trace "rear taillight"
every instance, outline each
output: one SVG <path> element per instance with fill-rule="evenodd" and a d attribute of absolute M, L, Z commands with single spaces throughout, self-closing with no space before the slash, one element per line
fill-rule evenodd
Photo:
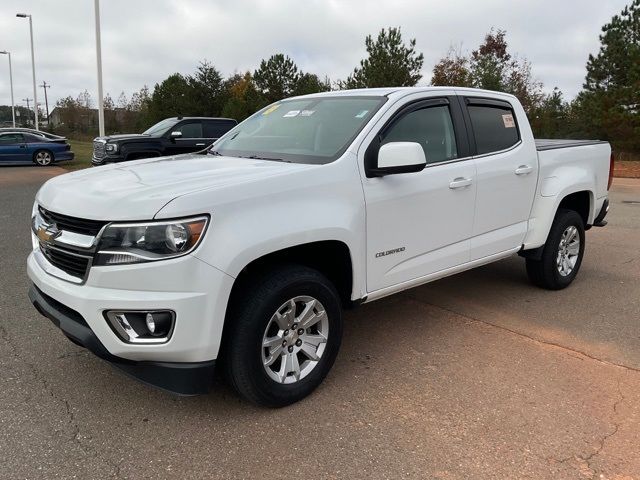
<path fill-rule="evenodd" d="M 611 152 L 610 159 L 610 163 L 609 174 L 607 190 L 609 190 L 611 186 L 613 181 L 614 171 L 614 167 L 615 161 L 614 154 L 615 153 Z"/>

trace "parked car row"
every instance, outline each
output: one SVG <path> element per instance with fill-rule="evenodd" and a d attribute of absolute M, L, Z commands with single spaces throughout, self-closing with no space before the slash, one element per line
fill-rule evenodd
<path fill-rule="evenodd" d="M 91 163 L 96 166 L 110 163 L 195 152 L 206 148 L 231 129 L 237 125 L 237 121 L 229 118 L 191 117 L 174 117 L 165 119 L 151 127 L 141 134 L 127 134 L 113 135 L 94 138 Z M 0 128 L 0 164 L 11 165 L 34 163 L 41 166 L 46 166 L 59 162 L 72 160 L 74 155 L 65 137 L 27 128 Z"/>
<path fill-rule="evenodd" d="M 5 165 L 14 165 L 34 163 L 39 166 L 48 166 L 58 162 L 73 160 L 74 156 L 70 146 L 64 137 L 26 128 L 0 128 L 0 164 Z"/>
<path fill-rule="evenodd" d="M 198 151 L 210 145 L 236 125 L 238 121 L 227 118 L 190 117 L 174 117 L 165 119 L 151 127 L 141 134 L 114 135 L 96 138 L 93 143 L 92 165 L 98 165 L 147 158 L 173 155 Z"/>

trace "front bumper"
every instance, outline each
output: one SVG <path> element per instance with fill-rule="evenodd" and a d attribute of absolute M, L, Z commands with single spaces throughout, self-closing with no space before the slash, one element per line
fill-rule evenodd
<path fill-rule="evenodd" d="M 137 362 L 202 362 L 216 359 L 219 350 L 227 303 L 233 284 L 233 278 L 191 255 L 163 261 L 140 264 L 91 268 L 84 284 L 76 284 L 53 276 L 46 272 L 47 265 L 42 265 L 43 259 L 36 248 L 27 259 L 27 273 L 34 285 L 44 294 L 70 310 L 77 312 L 108 353 L 117 357 Z M 176 313 L 174 332 L 168 342 L 160 344 L 138 344 L 128 343 L 120 339 L 109 325 L 104 315 L 106 310 L 170 310 Z"/>
<path fill-rule="evenodd" d="M 29 291 L 29 298 L 36 309 L 44 316 L 50 319 L 72 342 L 89 350 L 99 357 L 107 361 L 129 375 L 147 384 L 175 393 L 186 395 L 192 395 L 206 393 L 212 385 L 215 365 L 215 361 L 184 363 L 186 362 L 157 362 L 147 361 L 137 362 L 118 357 L 110 353 L 100 341 L 79 313 L 67 307 L 40 291 L 36 286 L 32 285 Z"/>

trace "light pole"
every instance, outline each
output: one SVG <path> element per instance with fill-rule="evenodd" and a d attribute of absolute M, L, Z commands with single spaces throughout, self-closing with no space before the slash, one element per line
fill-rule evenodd
<path fill-rule="evenodd" d="M 35 128 L 37 130 L 39 130 L 38 123 L 38 113 L 37 90 L 35 70 L 34 47 L 33 39 L 32 16 L 29 14 L 19 13 L 15 16 L 22 18 L 28 18 L 29 20 L 31 47 L 32 72 L 33 88 L 34 100 L 33 102 L 34 106 Z"/>
<path fill-rule="evenodd" d="M 105 136 L 104 113 L 103 93 L 102 74 L 101 44 L 100 25 L 100 13 L 99 0 L 94 0 L 95 21 L 96 41 L 97 68 L 98 84 L 98 104 L 99 136 Z"/>
<path fill-rule="evenodd" d="M 12 115 L 13 128 L 16 128 L 15 115 L 14 97 L 13 88 L 12 71 L 11 56 L 10 52 L 6 51 L 0 51 L 0 54 L 4 54 L 8 55 L 9 62 L 10 84 L 11 97 Z"/>

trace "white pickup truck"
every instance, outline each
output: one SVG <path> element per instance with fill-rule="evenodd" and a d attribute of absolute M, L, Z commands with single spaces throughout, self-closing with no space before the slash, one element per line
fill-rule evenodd
<path fill-rule="evenodd" d="M 360 304 L 515 254 L 525 257 L 527 273 L 534 284 L 556 290 L 569 286 L 578 272 L 585 249 L 585 229 L 605 224 L 613 162 L 609 144 L 598 141 L 536 141 L 518 99 L 506 94 L 462 88 L 384 88 L 322 93 L 283 100 L 262 109 L 202 152 L 98 167 L 51 178 L 38 192 L 32 213 L 33 250 L 28 259 L 31 302 L 69 338 L 142 381 L 181 394 L 205 393 L 211 386 L 216 361 L 240 395 L 260 405 L 283 406 L 303 398 L 320 384 L 336 359 L 342 336 L 342 307 Z"/>

